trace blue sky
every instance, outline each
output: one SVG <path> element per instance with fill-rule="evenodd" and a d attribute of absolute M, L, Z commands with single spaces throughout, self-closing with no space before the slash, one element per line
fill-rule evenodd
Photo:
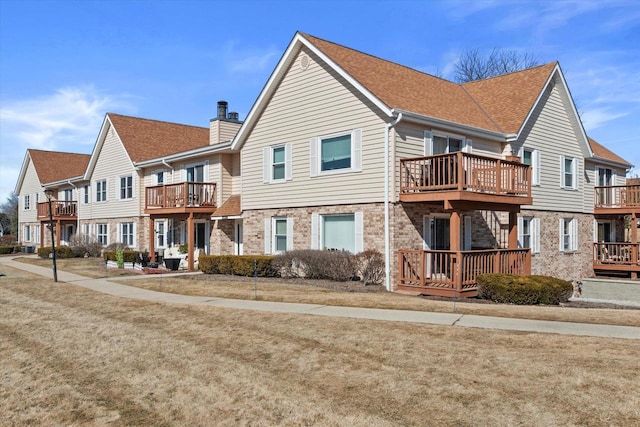
<path fill-rule="evenodd" d="M 472 47 L 489 52 L 493 47 L 533 52 L 542 63 L 559 60 L 588 134 L 625 158 L 640 167 L 640 1 L 576 1 L 252 1 L 64 1 L 0 0 L 0 202 L 4 202 L 13 189 L 27 148 L 91 153 L 106 111 L 206 127 L 216 112 L 216 101 L 228 100 L 230 109 L 245 117 L 286 47 L 298 30 L 433 74 L 452 79 L 452 65 L 461 52 Z"/>

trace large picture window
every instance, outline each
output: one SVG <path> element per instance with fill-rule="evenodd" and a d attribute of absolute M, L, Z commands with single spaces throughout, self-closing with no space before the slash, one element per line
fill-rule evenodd
<path fill-rule="evenodd" d="M 310 141 L 310 176 L 313 177 L 325 174 L 329 175 L 333 173 L 352 172 L 358 172 L 362 170 L 362 129 L 357 129 L 352 131 L 311 138 Z"/>
<path fill-rule="evenodd" d="M 320 143 L 321 159 L 321 171 L 327 171 L 341 169 L 351 169 L 351 154 L 352 150 L 351 145 L 351 134 L 344 135 L 331 138 L 321 139 Z"/>
<path fill-rule="evenodd" d="M 355 254 L 355 217 L 352 213 L 347 215 L 326 215 L 322 216 L 322 248 L 332 250 L 345 250 Z"/>

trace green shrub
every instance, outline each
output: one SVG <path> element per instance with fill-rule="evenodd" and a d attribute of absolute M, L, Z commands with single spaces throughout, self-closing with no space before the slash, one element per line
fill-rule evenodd
<path fill-rule="evenodd" d="M 502 274 L 485 274 L 477 276 L 478 292 L 478 297 L 501 303 L 507 303 L 525 305 L 541 304 L 556 305 L 568 301 L 573 292 L 573 285 L 568 281 L 548 276 L 521 276 Z"/>
<path fill-rule="evenodd" d="M 12 245 L 8 245 L 10 246 L 0 246 L 0 254 L 10 254 L 14 252 L 14 246 Z"/>
<path fill-rule="evenodd" d="M 321 279 L 337 281 L 345 281 L 350 280 L 356 276 L 357 268 L 354 263 L 352 255 L 346 251 L 310 250 L 293 250 L 277 255 L 274 261 L 274 266 L 284 277 L 303 277 L 311 279 Z"/>
<path fill-rule="evenodd" d="M 254 262 L 256 263 L 257 269 L 257 276 L 262 277 L 275 277 L 278 275 L 272 264 L 274 256 L 257 256 L 245 255 L 241 256 L 233 255 L 201 255 L 198 260 L 199 269 L 207 274 L 229 274 L 243 276 L 254 276 Z"/>
<path fill-rule="evenodd" d="M 122 250 L 122 258 L 123 262 L 127 262 L 132 263 L 138 262 L 139 258 L 139 251 L 131 250 Z M 110 261 L 118 262 L 117 250 L 112 251 L 104 251 L 103 255 L 105 262 Z"/>
<path fill-rule="evenodd" d="M 74 252 L 71 247 L 67 246 L 56 246 L 56 258 L 74 258 L 75 256 Z M 43 247 L 37 249 L 37 255 L 41 258 L 49 258 L 52 251 L 52 247 Z"/>

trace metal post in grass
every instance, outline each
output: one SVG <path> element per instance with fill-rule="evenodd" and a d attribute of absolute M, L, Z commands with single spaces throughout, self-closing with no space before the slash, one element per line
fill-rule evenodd
<path fill-rule="evenodd" d="M 254 259 L 254 300 L 257 300 L 257 261 L 258 260 Z"/>
<path fill-rule="evenodd" d="M 52 262 L 53 276 L 54 282 L 57 282 L 57 267 L 56 258 L 55 239 L 55 235 L 53 221 L 52 200 L 53 194 L 53 190 L 49 189 L 44 190 L 46 196 L 48 200 L 49 216 L 49 226 L 51 234 L 52 246 Z"/>

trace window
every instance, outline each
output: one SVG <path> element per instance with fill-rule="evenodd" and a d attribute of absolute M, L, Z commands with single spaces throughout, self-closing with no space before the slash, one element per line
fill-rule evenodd
<path fill-rule="evenodd" d="M 559 234 L 560 239 L 559 246 L 559 250 L 562 252 L 571 252 L 577 250 L 577 219 L 568 218 L 560 219 Z"/>
<path fill-rule="evenodd" d="M 424 131 L 424 150 L 425 156 L 457 152 L 459 151 L 472 152 L 472 140 L 458 135 L 450 135 L 428 131 Z"/>
<path fill-rule="evenodd" d="M 39 244 L 41 240 L 40 237 L 40 225 L 36 225 L 35 227 L 34 225 L 34 231 L 35 243 L 38 244 Z"/>
<path fill-rule="evenodd" d="M 283 145 L 270 147 L 265 147 L 263 150 L 263 183 L 269 183 L 287 181 L 292 180 L 292 162 L 291 158 L 292 152 L 292 145 L 289 143 Z"/>
<path fill-rule="evenodd" d="M 27 226 L 24 226 L 24 237 L 23 235 L 24 241 L 29 242 L 31 241 L 31 228 L 29 225 L 25 225 Z"/>
<path fill-rule="evenodd" d="M 351 132 L 320 137 L 311 138 L 310 143 L 310 173 L 312 177 L 324 174 L 349 171 L 356 172 L 362 170 L 362 131 L 358 129 Z"/>
<path fill-rule="evenodd" d="M 567 189 L 577 189 L 577 163 L 576 159 L 571 157 L 561 156 L 561 187 Z"/>
<path fill-rule="evenodd" d="M 120 242 L 126 245 L 131 247 L 135 246 L 134 233 L 134 223 L 130 222 L 126 223 L 120 223 Z"/>
<path fill-rule="evenodd" d="M 30 210 L 30 194 L 29 196 L 28 194 L 24 196 L 24 210 Z"/>
<path fill-rule="evenodd" d="M 67 201 L 72 201 L 73 199 L 73 190 L 71 189 L 65 189 L 63 195 L 64 199 L 62 200 Z"/>
<path fill-rule="evenodd" d="M 39 193 L 36 192 L 35 195 L 35 200 L 36 206 L 39 201 Z"/>
<path fill-rule="evenodd" d="M 95 192 L 96 190 L 96 202 L 103 202 L 107 201 L 107 182 L 105 178 L 104 180 L 96 181 Z"/>
<path fill-rule="evenodd" d="M 540 253 L 540 223 L 539 218 L 527 217 L 518 217 L 518 246 L 521 248 L 530 248 L 532 253 Z"/>
<path fill-rule="evenodd" d="M 156 224 L 156 247 L 160 248 L 164 248 L 166 245 L 166 225 L 165 221 L 157 221 Z"/>
<path fill-rule="evenodd" d="M 97 223 L 97 238 L 99 243 L 105 246 L 108 245 L 108 224 L 103 223 L 99 223 L 98 225 Z"/>
<path fill-rule="evenodd" d="M 293 218 L 277 217 L 265 218 L 265 253 L 279 253 L 293 249 Z"/>
<path fill-rule="evenodd" d="M 120 180 L 120 199 L 131 199 L 133 196 L 133 178 L 130 174 L 129 176 L 121 177 Z"/>
<path fill-rule="evenodd" d="M 355 220 L 354 215 L 326 215 L 322 217 L 322 246 L 324 249 L 335 250 L 345 250 L 354 253 L 355 251 Z"/>
<path fill-rule="evenodd" d="M 90 190 L 89 185 L 85 185 L 83 188 L 83 196 L 84 196 L 83 200 L 84 204 L 89 204 L 90 200 Z"/>
<path fill-rule="evenodd" d="M 163 185 L 164 183 L 164 171 L 158 171 L 160 172 L 156 172 L 156 181 L 157 185 Z"/>
<path fill-rule="evenodd" d="M 520 154 L 521 159 L 523 164 L 531 166 L 531 173 L 532 185 L 540 185 L 540 151 L 538 150 L 527 148 L 522 148 Z"/>

